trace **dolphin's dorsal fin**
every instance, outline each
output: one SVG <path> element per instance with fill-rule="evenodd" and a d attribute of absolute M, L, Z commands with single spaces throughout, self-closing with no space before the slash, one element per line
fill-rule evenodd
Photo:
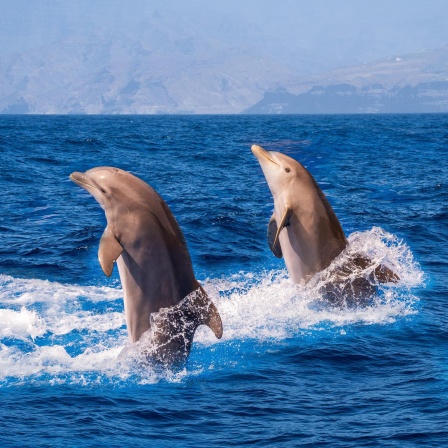
<path fill-rule="evenodd" d="M 123 248 L 113 233 L 108 226 L 107 226 L 101 238 L 99 248 L 98 255 L 99 261 L 103 271 L 107 277 L 111 276 L 113 270 L 114 262 L 116 261 L 123 251 Z"/>
<path fill-rule="evenodd" d="M 218 339 L 221 339 L 223 334 L 223 327 L 221 318 L 219 313 L 216 307 L 203 288 L 200 286 L 196 293 L 193 301 L 193 305 L 199 315 L 198 324 L 204 324 L 208 326 L 213 332 Z"/>
<path fill-rule="evenodd" d="M 371 275 L 371 280 L 376 280 L 380 283 L 396 283 L 400 281 L 400 277 L 388 267 L 382 264 L 381 264 L 375 268 Z M 354 260 L 354 264 L 358 267 L 362 269 L 366 269 L 373 262 L 367 257 L 362 255 L 358 255 Z"/>
<path fill-rule="evenodd" d="M 282 258 L 283 256 L 282 251 L 279 240 L 277 239 L 275 245 L 274 243 L 277 233 L 278 229 L 277 227 L 277 223 L 275 219 L 275 214 L 273 214 L 269 222 L 268 227 L 267 234 L 268 244 L 270 248 L 270 249 L 277 258 Z"/>
<path fill-rule="evenodd" d="M 208 311 L 208 315 L 205 323 L 213 332 L 218 339 L 222 339 L 223 331 L 222 321 L 219 313 L 216 307 L 212 301 L 210 301 Z"/>
<path fill-rule="evenodd" d="M 400 281 L 400 277 L 394 272 L 386 266 L 382 264 L 381 264 L 374 271 L 376 279 L 381 283 L 397 283 Z"/>

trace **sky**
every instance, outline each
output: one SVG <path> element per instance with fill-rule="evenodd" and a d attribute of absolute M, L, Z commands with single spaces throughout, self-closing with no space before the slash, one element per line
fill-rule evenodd
<path fill-rule="evenodd" d="M 383 57 L 434 48 L 448 44 L 448 0 L 228 0 L 224 1 L 190 0 L 9 0 L 0 0 L 0 56 L 40 47 L 66 39 L 86 39 L 94 43 L 96 39 L 134 39 L 143 41 L 149 37 L 148 31 L 157 26 L 173 36 L 198 38 L 207 41 L 229 45 L 269 57 L 289 66 L 300 76 L 336 68 L 370 62 Z"/>
<path fill-rule="evenodd" d="M 314 79 L 332 79 L 333 70 L 347 68 L 355 74 L 365 73 L 358 67 L 382 66 L 381 60 L 415 59 L 423 51 L 448 46 L 448 0 L 103 0 L 0 0 L 0 113 L 240 113 L 260 101 L 267 92 L 283 87 L 294 93 L 309 89 Z M 430 71 L 429 82 L 448 72 L 445 49 L 434 60 L 433 52 L 426 52 L 428 58 L 412 70 L 420 76 L 405 80 L 413 85 Z M 388 85 L 405 77 L 400 67 L 393 66 L 394 76 Z M 374 82 L 384 82 L 382 71 Z"/>

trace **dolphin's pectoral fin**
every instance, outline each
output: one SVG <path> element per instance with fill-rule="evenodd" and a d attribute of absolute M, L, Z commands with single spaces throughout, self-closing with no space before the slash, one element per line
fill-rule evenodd
<path fill-rule="evenodd" d="M 113 232 L 107 226 L 101 238 L 100 243 L 98 254 L 99 261 L 103 271 L 107 277 L 111 276 L 113 270 L 114 262 L 116 261 L 123 251 L 123 247 L 121 245 L 118 241 Z"/>
<path fill-rule="evenodd" d="M 279 226 L 278 227 L 273 244 L 274 247 L 276 244 L 280 244 L 278 242 L 279 235 L 282 230 L 289 225 L 289 220 L 292 214 L 293 210 L 290 208 L 286 208 L 286 209 L 283 215 Z"/>
<path fill-rule="evenodd" d="M 278 238 L 275 244 L 273 243 L 276 239 L 277 231 L 277 223 L 273 214 L 268 224 L 267 237 L 269 246 L 274 255 L 278 258 L 282 258 L 283 256 L 281 247 Z"/>

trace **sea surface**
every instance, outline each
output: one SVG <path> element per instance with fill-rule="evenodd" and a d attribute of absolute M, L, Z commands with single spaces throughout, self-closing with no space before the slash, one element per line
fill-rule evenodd
<path fill-rule="evenodd" d="M 221 447 L 225 446 L 442 447 L 448 444 L 448 115 L 290 116 L 0 116 L 0 447 L 95 447 L 100 446 Z M 122 351 L 127 344 L 122 292 L 116 268 L 111 278 L 105 278 L 97 259 L 98 244 L 105 226 L 104 212 L 92 197 L 69 180 L 69 173 L 103 165 L 129 170 L 155 188 L 171 207 L 187 239 L 196 275 L 218 307 L 224 323 L 224 337 L 218 341 L 207 327 L 198 328 L 190 357 L 185 365 L 170 368 L 143 366 Z M 332 308 L 320 299 L 318 289 L 291 284 L 282 259 L 276 259 L 267 247 L 266 230 L 274 205 L 259 164 L 249 149 L 254 143 L 296 158 L 312 173 L 331 203 L 352 246 L 393 267 L 401 279 L 397 284 L 380 286 L 372 305 L 347 309 Z"/>

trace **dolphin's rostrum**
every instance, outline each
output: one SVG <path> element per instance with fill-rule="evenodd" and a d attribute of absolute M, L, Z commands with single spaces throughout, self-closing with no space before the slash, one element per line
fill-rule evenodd
<path fill-rule="evenodd" d="M 251 149 L 261 166 L 274 200 L 274 212 L 269 222 L 267 234 L 269 247 L 277 258 L 284 257 L 286 266 L 293 283 L 306 284 L 315 274 L 324 270 L 344 251 L 348 243 L 338 219 L 330 204 L 314 178 L 299 162 L 279 152 L 268 151 L 257 145 L 253 145 Z M 334 274 L 334 281 L 327 288 L 335 303 L 348 302 L 355 302 L 359 299 L 372 294 L 373 290 L 370 280 L 360 278 L 347 284 L 346 280 L 350 272 L 364 270 L 371 261 L 363 255 L 359 254 L 339 268 Z M 378 282 L 396 282 L 398 278 L 387 266 L 381 265 L 374 270 L 373 275 Z"/>
<path fill-rule="evenodd" d="M 128 172 L 112 167 L 99 167 L 91 169 L 84 173 L 75 172 L 70 175 L 70 179 L 90 193 L 98 202 L 105 211 L 107 224 L 100 242 L 98 256 L 102 269 L 107 276 L 111 275 L 116 260 L 124 293 L 124 302 L 126 321 L 130 342 L 137 342 L 151 327 L 151 321 L 157 322 L 157 328 L 152 328 L 151 358 L 168 363 L 185 359 L 189 354 L 195 330 L 201 324 L 209 325 L 218 339 L 222 337 L 222 323 L 218 311 L 195 277 L 189 253 L 182 231 L 168 206 L 155 190 L 140 179 Z"/>

